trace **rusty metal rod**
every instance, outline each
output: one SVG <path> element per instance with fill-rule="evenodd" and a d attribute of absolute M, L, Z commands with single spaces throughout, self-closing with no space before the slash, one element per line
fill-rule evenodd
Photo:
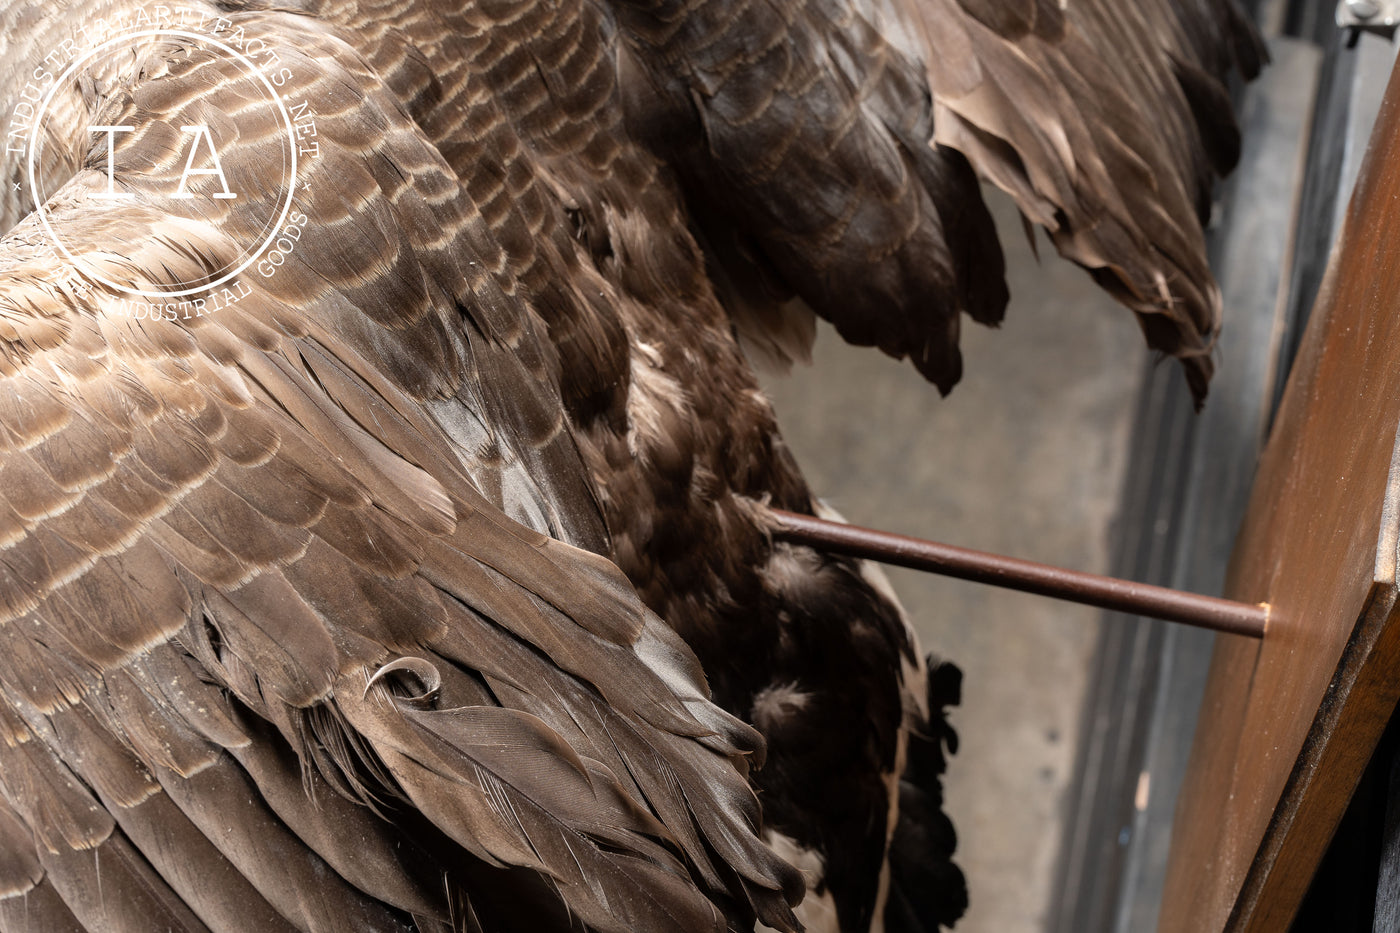
<path fill-rule="evenodd" d="M 821 519 L 788 511 L 772 510 L 780 524 L 774 531 L 775 538 L 830 552 L 882 562 L 1117 611 L 1257 638 L 1264 636 L 1268 619 L 1267 606 L 1249 604 L 1043 564 Z"/>

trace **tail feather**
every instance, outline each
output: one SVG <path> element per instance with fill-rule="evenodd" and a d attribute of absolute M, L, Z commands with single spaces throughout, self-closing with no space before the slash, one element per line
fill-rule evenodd
<path fill-rule="evenodd" d="M 890 882 L 884 917 L 886 933 L 928 933 L 953 926 L 968 907 L 968 894 L 963 872 L 953 861 L 957 834 L 943 807 L 942 779 L 949 755 L 956 753 L 959 737 L 947 719 L 947 709 L 960 703 L 962 671 L 953 664 L 930 655 L 927 660 L 928 717 L 923 729 L 909 734 L 905 769 L 899 785 L 899 816 L 889 850 Z"/>

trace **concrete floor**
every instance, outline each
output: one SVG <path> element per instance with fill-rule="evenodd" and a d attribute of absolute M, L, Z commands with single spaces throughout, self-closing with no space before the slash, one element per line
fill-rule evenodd
<path fill-rule="evenodd" d="M 1042 238 L 1038 265 L 1008 200 L 990 196 L 1006 250 L 1012 299 L 1005 324 L 996 332 L 967 323 L 963 340 L 966 377 L 944 400 L 906 363 L 897 363 L 874 350 L 849 348 L 824 324 L 811 366 L 766 381 L 785 435 L 814 488 L 852 522 L 1102 573 L 1109 568 L 1108 543 L 1126 467 L 1130 422 L 1148 356 L 1133 317 L 1101 294 L 1083 271 L 1059 259 Z M 971 904 L 959 930 L 968 933 L 1028 933 L 1044 929 L 1060 841 L 1067 783 L 1072 780 L 1088 667 L 1098 637 L 1099 615 L 1096 610 L 892 568 L 891 579 L 915 622 L 925 647 L 957 662 L 965 672 L 963 702 L 952 718 L 962 740 L 946 781 L 947 806 L 959 833 L 959 861 L 968 876 Z"/>

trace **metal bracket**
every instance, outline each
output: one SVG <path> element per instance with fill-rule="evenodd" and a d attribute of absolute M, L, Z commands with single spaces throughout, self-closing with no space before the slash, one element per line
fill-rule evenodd
<path fill-rule="evenodd" d="M 1350 28 L 1356 32 L 1365 31 L 1380 35 L 1391 40 L 1400 26 L 1400 0 L 1339 0 L 1336 13 L 1336 23 L 1339 28 Z"/>

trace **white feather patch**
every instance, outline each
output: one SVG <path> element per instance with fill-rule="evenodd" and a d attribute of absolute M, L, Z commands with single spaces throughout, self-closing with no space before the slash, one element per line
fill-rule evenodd
<path fill-rule="evenodd" d="M 808 893 L 794 911 L 807 933 L 841 933 L 834 899 L 829 889 L 817 894 L 814 889 L 821 886 L 824 880 L 825 864 L 820 854 L 803 847 L 792 838 L 772 830 L 765 830 L 762 837 L 775 853 L 801 871 L 807 882 Z M 756 928 L 756 933 L 776 933 L 772 929 L 760 923 Z"/>

